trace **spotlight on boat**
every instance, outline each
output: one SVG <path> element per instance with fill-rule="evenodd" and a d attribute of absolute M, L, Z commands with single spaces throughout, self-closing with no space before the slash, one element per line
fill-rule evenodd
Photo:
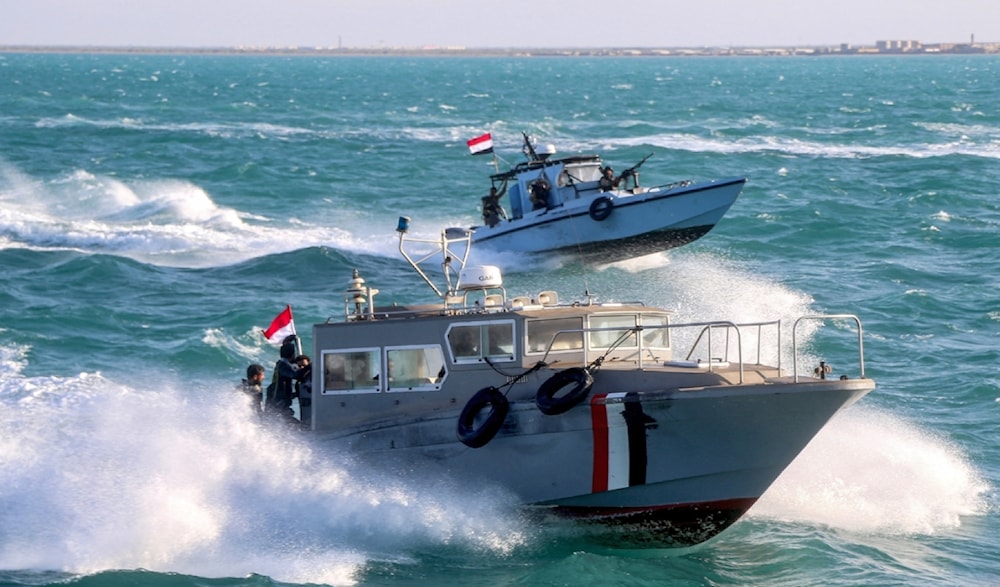
<path fill-rule="evenodd" d="M 398 220 L 396 231 L 402 234 L 407 233 L 409 229 L 410 217 L 400 216 Z"/>

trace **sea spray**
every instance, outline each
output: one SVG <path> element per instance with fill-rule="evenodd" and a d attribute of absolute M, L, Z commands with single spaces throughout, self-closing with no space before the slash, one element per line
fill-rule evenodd
<path fill-rule="evenodd" d="M 960 448 L 940 437 L 900 417 L 870 406 L 854 406 L 833 419 L 812 441 L 751 510 L 751 516 L 828 526 L 852 532 L 891 534 L 935 534 L 955 529 L 961 525 L 963 517 L 986 513 L 988 485 Z"/>
<path fill-rule="evenodd" d="M 4 348 L 0 421 L 0 528 L 15 530 L 0 531 L 0 568 L 45 569 L 77 573 L 136 568 L 211 576 L 242 576 L 255 571 L 285 581 L 344 584 L 370 560 L 414 547 L 444 545 L 501 555 L 530 540 L 511 497 L 498 490 L 461 491 L 438 479 L 392 477 L 365 469 L 342 454 L 324 452 L 300 432 L 274 431 L 259 424 L 235 393 L 217 386 L 179 391 L 166 382 L 141 385 L 116 383 L 97 373 L 61 378 L 25 378 L 23 353 Z"/>

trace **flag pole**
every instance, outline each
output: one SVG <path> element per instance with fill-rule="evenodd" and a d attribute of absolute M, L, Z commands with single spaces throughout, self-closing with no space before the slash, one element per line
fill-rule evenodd
<path fill-rule="evenodd" d="M 289 315 L 291 322 L 292 329 L 292 333 L 295 337 L 296 356 L 303 354 L 302 352 L 300 340 L 295 325 L 293 313 L 290 304 L 287 304 Z"/>

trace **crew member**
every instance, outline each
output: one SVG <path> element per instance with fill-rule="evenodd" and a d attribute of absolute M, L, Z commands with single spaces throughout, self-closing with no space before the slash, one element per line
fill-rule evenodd
<path fill-rule="evenodd" d="M 623 177 L 615 177 L 613 168 L 610 166 L 606 166 L 603 170 L 602 176 L 599 183 L 601 192 L 618 188 Z"/>

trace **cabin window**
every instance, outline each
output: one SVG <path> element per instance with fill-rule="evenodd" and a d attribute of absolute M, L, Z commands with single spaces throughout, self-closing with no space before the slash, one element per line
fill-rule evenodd
<path fill-rule="evenodd" d="M 579 350 L 583 348 L 583 321 L 582 317 L 535 320 L 527 322 L 527 330 L 528 352 L 533 353 L 542 353 L 548 350 L 550 342 L 552 345 L 551 350 L 554 352 L 572 350 Z"/>
<path fill-rule="evenodd" d="M 566 165 L 563 174 L 569 179 L 571 184 L 582 184 L 599 181 L 602 175 L 600 162 L 587 162 L 583 163 L 570 163 Z"/>
<path fill-rule="evenodd" d="M 667 315 L 657 315 L 643 314 L 641 317 L 642 325 L 645 327 L 642 334 L 643 340 L 643 345 L 647 348 L 655 348 L 670 349 L 670 342 L 669 329 L 665 327 L 670 323 Z"/>
<path fill-rule="evenodd" d="M 352 349 L 332 351 L 324 351 L 322 356 L 323 374 L 323 394 L 364 393 L 378 392 L 380 388 L 379 383 L 379 374 L 381 370 L 380 349 L 376 348 L 368 349 Z"/>
<path fill-rule="evenodd" d="M 504 362 L 514 361 L 516 352 L 514 346 L 514 322 L 509 320 L 490 321 L 452 325 L 446 335 L 453 362 L 457 363 L 478 362 L 488 357 L 491 361 Z"/>
<path fill-rule="evenodd" d="M 388 392 L 439 390 L 446 373 L 443 351 L 439 345 L 432 346 L 386 348 L 387 388 Z"/>
<path fill-rule="evenodd" d="M 592 315 L 589 319 L 590 328 L 597 330 L 589 332 L 589 344 L 591 349 L 608 349 L 617 342 L 621 341 L 616 348 L 636 348 L 637 343 L 634 331 L 630 333 L 628 329 L 634 329 L 636 325 L 636 317 L 633 313 L 628 315 Z"/>

